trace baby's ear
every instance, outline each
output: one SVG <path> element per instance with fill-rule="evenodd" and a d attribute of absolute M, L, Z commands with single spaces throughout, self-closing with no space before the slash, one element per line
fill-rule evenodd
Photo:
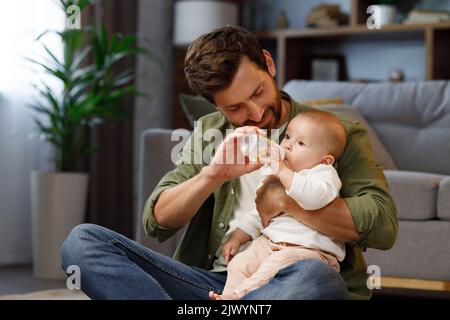
<path fill-rule="evenodd" d="M 326 155 L 322 160 L 321 164 L 332 165 L 335 161 L 335 160 L 334 156 L 330 155 Z"/>

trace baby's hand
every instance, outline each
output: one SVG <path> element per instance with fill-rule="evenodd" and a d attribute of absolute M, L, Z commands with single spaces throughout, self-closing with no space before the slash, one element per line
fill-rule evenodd
<path fill-rule="evenodd" d="M 290 167 L 286 160 L 285 159 L 276 163 L 271 166 L 272 172 L 273 175 L 279 178 L 282 171 L 286 169 L 290 169 Z"/>
<path fill-rule="evenodd" d="M 222 249 L 222 255 L 224 256 L 226 264 L 235 256 L 238 251 L 240 246 L 240 242 L 238 240 L 234 239 L 229 239 L 231 240 L 226 241 L 223 246 Z"/>
<path fill-rule="evenodd" d="M 267 152 L 265 156 L 261 158 L 261 162 L 266 168 L 270 167 L 270 174 L 274 174 L 275 175 L 279 172 L 281 168 L 280 167 L 284 161 L 284 149 L 280 146 L 274 143 L 269 146 L 269 147 L 266 152 Z"/>

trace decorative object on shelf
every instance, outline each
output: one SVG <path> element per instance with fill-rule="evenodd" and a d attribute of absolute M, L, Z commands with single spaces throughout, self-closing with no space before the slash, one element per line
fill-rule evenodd
<path fill-rule="evenodd" d="M 279 14 L 277 22 L 277 28 L 280 29 L 285 29 L 289 28 L 289 22 L 286 11 L 283 9 L 282 9 Z"/>
<path fill-rule="evenodd" d="M 396 7 L 392 4 L 388 4 L 387 2 L 377 5 L 379 12 L 379 26 L 383 26 L 396 23 L 396 16 L 397 12 Z"/>
<path fill-rule="evenodd" d="M 311 58 L 311 80 L 328 81 L 342 81 L 347 80 L 346 73 L 345 60 L 344 56 L 336 55 L 338 56 L 315 56 Z"/>
<path fill-rule="evenodd" d="M 309 27 L 322 27 L 326 28 L 333 27 L 340 25 L 348 24 L 348 16 L 342 12 L 339 5 L 326 4 L 322 4 L 313 8 L 308 14 L 306 18 L 306 25 Z"/>
<path fill-rule="evenodd" d="M 402 82 L 405 80 L 405 76 L 403 71 L 399 69 L 393 69 L 392 71 L 391 69 L 389 76 L 389 80 L 393 82 Z"/>
<path fill-rule="evenodd" d="M 395 5 L 396 1 L 394 0 L 378 0 L 374 4 L 367 7 L 366 13 L 370 15 L 367 20 L 366 24 L 369 29 L 379 29 L 383 26 L 393 24 L 397 22 L 397 9 Z"/>
<path fill-rule="evenodd" d="M 403 23 L 409 24 L 422 23 L 435 23 L 446 22 L 450 21 L 450 12 L 443 10 L 437 10 L 423 9 L 415 8 L 409 12 L 407 17 Z"/>
<path fill-rule="evenodd" d="M 178 46 L 186 46 L 201 35 L 221 26 L 228 25 L 238 25 L 238 20 L 239 16 L 237 4 L 225 1 L 215 1 L 188 0 L 175 2 L 174 15 L 174 44 Z"/>

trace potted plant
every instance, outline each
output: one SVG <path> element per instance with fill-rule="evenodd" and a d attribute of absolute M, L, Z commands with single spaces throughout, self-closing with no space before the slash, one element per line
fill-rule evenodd
<path fill-rule="evenodd" d="M 31 172 L 33 263 L 33 273 L 37 278 L 58 279 L 66 276 L 60 268 L 59 248 L 71 229 L 84 221 L 88 186 L 88 174 L 79 170 L 77 163 L 96 150 L 98 146 L 90 146 L 88 139 L 89 127 L 97 123 L 106 123 L 126 118 L 127 114 L 121 105 L 122 96 L 129 94 L 138 94 L 133 84 L 133 69 L 116 73 L 117 63 L 127 57 L 132 57 L 142 53 L 155 57 L 148 51 L 136 45 L 137 36 L 116 34 L 109 36 L 106 31 L 103 25 L 96 28 L 89 26 L 78 29 L 66 29 L 60 32 L 51 32 L 57 35 L 63 46 L 62 59 L 43 44 L 46 55 L 45 59 L 28 59 L 62 85 L 61 91 L 57 91 L 43 82 L 35 86 L 40 97 L 31 107 L 43 116 L 34 119 L 41 138 L 52 145 L 54 152 L 53 162 L 56 172 Z M 61 9 L 67 12 L 68 7 L 74 5 L 72 0 L 60 0 Z M 82 0 L 75 3 L 81 11 L 89 4 L 89 0 Z M 39 42 L 48 32 L 38 38 Z"/>

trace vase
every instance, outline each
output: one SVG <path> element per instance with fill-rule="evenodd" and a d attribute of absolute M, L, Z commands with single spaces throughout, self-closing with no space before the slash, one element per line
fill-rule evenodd
<path fill-rule="evenodd" d="M 379 11 L 379 20 L 380 18 L 379 25 L 382 26 L 388 25 L 390 24 L 394 24 L 396 21 L 396 7 L 392 5 L 378 5 Z"/>
<path fill-rule="evenodd" d="M 32 240 L 33 262 L 33 277 L 40 279 L 64 279 L 66 276 L 61 267 L 60 254 L 60 248 L 63 242 L 74 227 L 84 222 L 87 198 L 88 182 L 88 174 L 84 173 L 60 173 L 32 172 L 30 177 L 31 191 L 31 204 Z"/>

